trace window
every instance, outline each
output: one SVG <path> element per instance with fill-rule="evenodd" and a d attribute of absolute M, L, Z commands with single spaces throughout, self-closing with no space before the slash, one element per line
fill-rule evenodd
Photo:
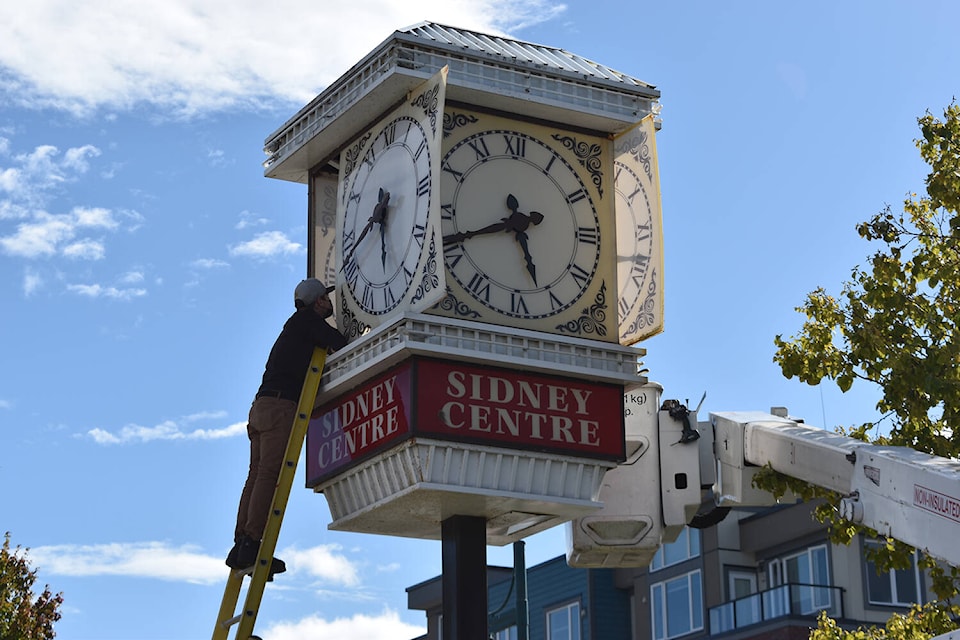
<path fill-rule="evenodd" d="M 580 614 L 579 603 L 572 603 L 567 605 L 547 612 L 547 640 L 580 640 Z"/>
<path fill-rule="evenodd" d="M 509 628 L 495 632 L 493 635 L 493 640 L 517 640 L 518 636 L 518 631 L 516 626 L 511 626 Z"/>
<path fill-rule="evenodd" d="M 920 603 L 919 572 L 916 563 L 916 551 L 911 557 L 911 565 L 909 569 L 903 570 L 894 570 L 878 574 L 875 563 L 871 561 L 866 562 L 866 574 L 867 598 L 869 603 L 874 604 L 896 606 L 909 606 L 914 603 Z M 876 547 L 883 543 L 871 540 L 865 542 L 865 546 Z"/>
<path fill-rule="evenodd" d="M 697 570 L 670 580 L 651 585 L 651 612 L 654 640 L 668 640 L 703 629 L 703 602 L 701 576 L 700 571 Z"/>
<path fill-rule="evenodd" d="M 803 614 L 809 614 L 822 609 L 829 609 L 832 605 L 830 588 L 816 588 L 830 586 L 827 550 L 826 545 L 817 545 L 797 553 L 772 560 L 768 566 L 768 576 L 771 590 L 764 593 L 764 609 L 773 617 L 791 612 Z M 793 590 L 785 585 L 803 585 Z M 784 589 L 775 589 L 783 585 Z"/>
<path fill-rule="evenodd" d="M 700 556 L 700 535 L 698 530 L 688 528 L 684 528 L 676 541 L 662 545 L 657 551 L 652 560 L 650 566 L 651 572 Z"/>

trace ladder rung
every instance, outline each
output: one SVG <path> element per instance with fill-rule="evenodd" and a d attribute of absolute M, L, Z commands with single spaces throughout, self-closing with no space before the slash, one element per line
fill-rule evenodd
<path fill-rule="evenodd" d="M 243 615 L 236 615 L 234 617 L 224 621 L 221 623 L 222 627 L 227 629 L 240 621 Z"/>

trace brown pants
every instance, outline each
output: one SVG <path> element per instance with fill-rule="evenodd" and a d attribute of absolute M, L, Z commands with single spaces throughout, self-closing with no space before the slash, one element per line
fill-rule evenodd
<path fill-rule="evenodd" d="M 248 474 L 241 496 L 235 533 L 237 540 L 243 533 L 258 541 L 262 538 L 284 456 L 296 413 L 297 403 L 293 401 L 267 397 L 255 399 L 249 413 L 247 429 L 250 445 L 250 462 Z"/>

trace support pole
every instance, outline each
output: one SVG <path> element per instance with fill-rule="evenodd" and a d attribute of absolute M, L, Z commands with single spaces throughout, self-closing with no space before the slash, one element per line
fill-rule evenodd
<path fill-rule="evenodd" d="M 453 516 L 441 522 L 442 546 L 442 637 L 446 640 L 487 640 L 487 606 L 488 601 L 486 571 L 486 521 L 483 517 L 467 516 Z"/>
<path fill-rule="evenodd" d="M 518 640 L 529 640 L 529 616 L 527 582 L 525 559 L 525 544 L 522 540 L 514 543 L 514 570 L 516 578 L 516 593 L 515 597 L 517 636 Z"/>

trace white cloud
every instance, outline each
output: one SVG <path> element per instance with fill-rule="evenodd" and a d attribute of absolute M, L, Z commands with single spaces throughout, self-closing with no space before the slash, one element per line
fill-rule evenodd
<path fill-rule="evenodd" d="M 31 269 L 27 269 L 24 274 L 23 284 L 23 288 L 25 296 L 30 296 L 43 285 L 43 280 L 41 276 Z"/>
<path fill-rule="evenodd" d="M 33 259 L 54 256 L 59 254 L 68 257 L 94 259 L 101 259 L 106 252 L 102 242 L 88 238 L 76 238 L 81 234 L 93 230 L 115 231 L 120 225 L 116 212 L 107 209 L 99 208 L 76 207 L 68 214 L 51 214 L 41 210 L 33 211 L 32 220 L 18 223 L 12 234 L 0 235 L 0 250 L 8 255 Z M 119 214 L 137 224 L 142 217 L 137 212 L 124 211 Z"/>
<path fill-rule="evenodd" d="M 83 577 L 110 575 L 149 578 L 203 584 L 212 584 L 224 580 L 226 570 L 222 559 L 203 554 L 196 545 L 173 546 L 165 542 L 143 542 L 139 543 L 115 543 L 91 545 L 59 545 L 32 547 L 29 552 L 33 565 L 43 568 L 44 573 Z"/>
<path fill-rule="evenodd" d="M 107 445 L 131 443 L 144 443 L 159 440 L 165 441 L 174 440 L 213 440 L 234 437 L 246 434 L 246 422 L 239 422 L 221 428 L 184 430 L 178 421 L 168 420 L 151 427 L 137 425 L 126 425 L 116 432 L 112 432 L 99 428 L 95 428 L 87 431 L 86 435 L 99 444 Z M 198 413 L 180 420 L 187 422 L 192 422 L 201 418 Z M 210 417 L 223 417 L 219 414 L 210 414 Z"/>
<path fill-rule="evenodd" d="M 70 258 L 92 260 L 99 260 L 104 258 L 105 254 L 105 248 L 102 242 L 89 239 L 85 239 L 68 245 L 63 248 L 62 253 L 64 257 Z"/>
<path fill-rule="evenodd" d="M 9 401 L 4 399 L 0 399 L 0 409 L 11 409 L 13 406 L 12 402 Z"/>
<path fill-rule="evenodd" d="M 261 226 L 269 223 L 269 219 L 260 216 L 254 213 L 247 211 L 243 211 L 240 215 L 240 221 L 235 226 L 236 229 L 241 230 L 253 226 Z"/>
<path fill-rule="evenodd" d="M 143 272 L 139 271 L 129 271 L 121 276 L 119 281 L 124 284 L 134 284 L 145 281 L 145 276 Z"/>
<path fill-rule="evenodd" d="M 361 582 L 356 568 L 346 556 L 335 553 L 343 548 L 336 544 L 328 544 L 301 550 L 291 546 L 281 551 L 281 555 L 296 572 L 304 572 L 322 579 L 326 581 L 339 583 L 345 586 L 356 586 Z"/>
<path fill-rule="evenodd" d="M 252 0 L 173 0 L 149 5 L 93 0 L 78 3 L 65 0 L 0 3 L 0 66 L 7 70 L 0 78 L 0 90 L 28 105 L 56 107 L 82 113 L 100 107 L 127 109 L 145 102 L 189 116 L 209 110 L 261 105 L 281 101 L 302 105 L 396 30 L 428 18 L 441 23 L 488 32 L 507 31 L 553 18 L 565 9 L 562 5 L 541 0 L 419 0 L 401 3 L 387 0 L 316 4 L 307 0 L 277 0 L 269 4 Z"/>
<path fill-rule="evenodd" d="M 275 640 L 300 640 L 304 638 L 349 638 L 353 640 L 395 640 L 399 638 L 417 637 L 427 632 L 425 627 L 412 625 L 402 621 L 396 611 L 387 609 L 375 616 L 356 614 L 349 618 L 338 618 L 327 620 L 318 616 L 312 616 L 293 622 L 284 622 L 272 625 L 262 635 Z"/>
<path fill-rule="evenodd" d="M 129 300 L 145 296 L 147 291 L 141 288 L 129 288 L 123 289 L 111 286 L 105 286 L 96 284 L 68 284 L 66 288 L 69 292 L 91 298 L 105 298 L 121 300 Z"/>
<path fill-rule="evenodd" d="M 192 261 L 189 265 L 194 268 L 210 270 L 213 269 L 229 267 L 229 263 L 222 260 L 210 258 L 202 258 Z"/>
<path fill-rule="evenodd" d="M 195 545 L 186 544 L 177 546 L 161 541 L 80 545 L 69 544 L 32 547 L 30 553 L 32 564 L 43 568 L 44 573 L 82 577 L 88 577 L 108 575 L 147 578 L 205 584 L 214 584 L 226 578 L 226 570 L 222 557 L 214 557 L 204 553 Z M 282 549 L 277 554 L 287 562 L 289 574 L 316 576 L 326 581 L 348 587 L 358 585 L 360 581 L 356 569 L 345 556 L 335 553 L 340 548 L 336 545 L 324 545 L 300 551 L 292 547 Z M 319 563 L 330 563 L 326 567 Z"/>
<path fill-rule="evenodd" d="M 0 191 L 7 193 L 12 202 L 27 210 L 40 207 L 49 197 L 52 191 L 61 185 L 74 181 L 89 170 L 88 159 L 100 155 L 100 150 L 91 145 L 70 148 L 61 156 L 59 149 L 52 145 L 39 145 L 30 152 L 11 155 L 10 160 L 13 166 L 5 167 L 0 165 Z M 7 147 L 11 144 L 5 139 Z"/>
<path fill-rule="evenodd" d="M 300 253 L 303 249 L 302 245 L 291 240 L 283 233 L 279 231 L 271 231 L 258 234 L 251 240 L 229 247 L 229 254 L 236 256 L 263 258 Z"/>

